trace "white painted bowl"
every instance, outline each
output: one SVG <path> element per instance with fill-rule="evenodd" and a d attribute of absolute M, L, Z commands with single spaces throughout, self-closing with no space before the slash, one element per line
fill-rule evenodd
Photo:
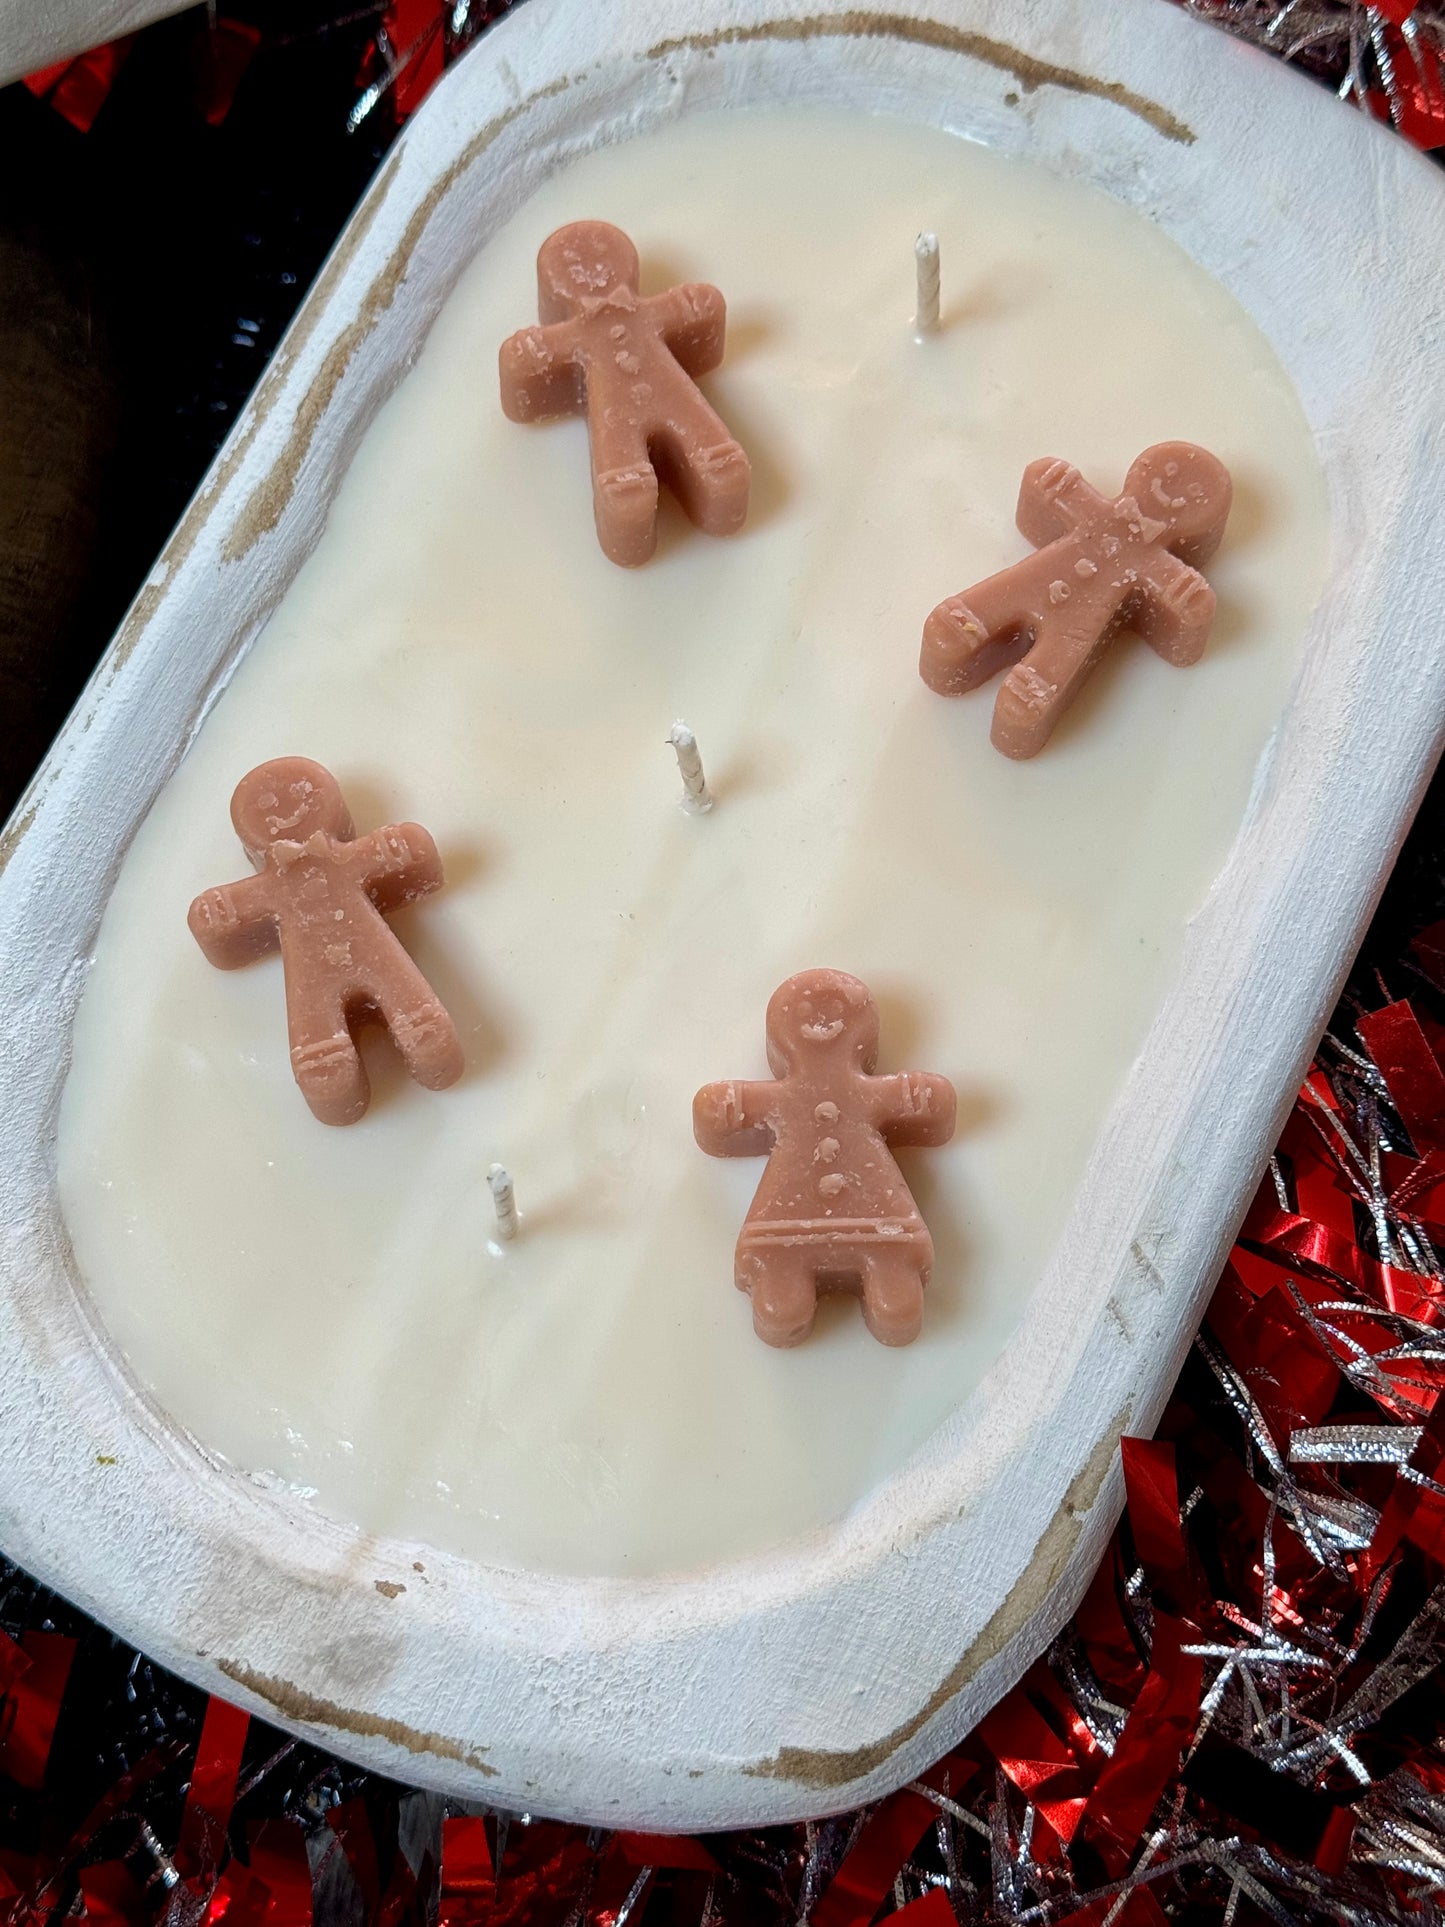
<path fill-rule="evenodd" d="M 1306 83 L 1156 0 L 964 0 L 873 15 L 824 0 L 801 22 L 782 0 L 532 0 L 461 61 L 414 122 L 356 215 L 4 840 L 0 889 L 0 1233 L 0 1542 L 12 1556 L 180 1673 L 371 1767 L 457 1792 L 591 1822 L 698 1829 L 816 1815 L 883 1793 L 949 1747 L 1013 1682 L 1074 1607 L 1119 1509 L 1116 1439 L 1155 1424 L 1212 1283 L 1441 743 L 1445 678 L 1437 612 L 1445 559 L 1439 354 L 1445 311 L 1441 179 L 1419 155 Z M 1062 1241 L 1007 1349 L 974 1397 L 844 1523 L 776 1555 L 676 1579 L 602 1582 L 519 1576 L 335 1526 L 214 1464 L 150 1410 L 94 1329 L 55 1202 L 54 1129 L 72 1018 L 106 895 L 131 835 L 224 682 L 312 545 L 351 453 L 468 258 L 555 164 L 560 148 L 721 104 L 803 98 L 889 111 L 1028 154 L 1145 208 L 1252 312 L 1298 386 L 1329 473 L 1336 557 L 1290 702 L 1223 874 L 1189 932 L 1175 982 L 1101 1139 Z M 388 1598 L 423 1553 L 432 1583 Z"/>

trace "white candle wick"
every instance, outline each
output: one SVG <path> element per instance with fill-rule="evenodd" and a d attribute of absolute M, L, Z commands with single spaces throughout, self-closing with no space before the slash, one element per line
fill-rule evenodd
<path fill-rule="evenodd" d="M 672 727 L 668 740 L 675 751 L 684 789 L 683 806 L 689 813 L 702 814 L 711 810 L 715 801 L 708 787 L 694 732 L 680 719 Z"/>
<path fill-rule="evenodd" d="M 497 1237 L 505 1241 L 510 1241 L 517 1236 L 519 1221 L 515 1203 L 513 1182 L 505 1167 L 498 1162 L 489 1167 L 488 1180 L 495 1208 Z"/>
<path fill-rule="evenodd" d="M 940 325 L 940 253 L 937 233 L 926 232 L 918 235 L 915 245 L 917 291 L 915 331 L 919 340 L 937 332 Z"/>

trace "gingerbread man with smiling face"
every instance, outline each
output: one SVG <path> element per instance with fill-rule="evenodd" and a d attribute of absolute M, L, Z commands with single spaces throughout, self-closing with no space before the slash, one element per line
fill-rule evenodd
<path fill-rule="evenodd" d="M 625 567 L 644 563 L 655 550 L 660 476 L 692 521 L 707 533 L 725 535 L 740 529 L 746 517 L 750 478 L 748 457 L 696 386 L 695 377 L 716 368 L 723 356 L 726 310 L 722 294 L 709 284 L 682 284 L 655 296 L 640 296 L 638 253 L 627 234 L 605 222 L 583 220 L 556 231 L 540 248 L 537 265 L 540 326 L 525 328 L 507 339 L 500 352 L 501 403 L 509 419 L 525 423 L 585 412 L 591 444 L 595 523 L 603 551 Z"/>
<path fill-rule="evenodd" d="M 921 1331 L 924 1289 L 933 1267 L 933 1242 L 891 1151 L 897 1145 L 943 1145 L 954 1135 L 956 1092 L 946 1077 L 921 1073 L 875 1076 L 880 1021 L 872 995 L 860 980 L 837 970 L 815 968 L 789 979 L 773 994 L 766 1015 L 767 1054 L 774 1080 L 713 1083 L 694 1098 L 694 1133 L 702 1149 L 716 1156 L 768 1156 L 768 1163 L 737 1243 L 735 1283 L 751 1295 L 755 1330 L 769 1345 L 794 1346 L 810 1335 L 820 1289 L 858 1292 L 869 1331 L 885 1345 L 907 1345 Z"/>
<path fill-rule="evenodd" d="M 384 914 L 441 888 L 441 861 L 430 833 L 413 823 L 391 826 L 358 839 L 338 784 L 329 771 L 311 760 L 294 756 L 263 764 L 243 778 L 232 797 L 231 819 L 257 875 L 203 892 L 191 905 L 188 925 L 209 962 L 223 969 L 236 969 L 278 947 L 282 953 L 293 1075 L 314 1115 L 325 1124 L 348 1125 L 365 1114 L 371 1088 L 351 1027 L 365 1017 L 385 1022 L 414 1079 L 435 1090 L 455 1082 L 463 1070 L 462 1048 L 450 1016 L 384 919 Z"/>
<path fill-rule="evenodd" d="M 1112 500 L 1095 491 L 1072 464 L 1052 459 L 1036 460 L 1024 472 L 1016 514 L 1017 526 L 1039 551 L 934 608 L 924 628 L 919 673 L 940 695 L 962 695 L 1007 669 L 996 703 L 990 739 L 1009 758 L 1028 758 L 1040 752 L 1116 630 L 1129 626 L 1166 661 L 1179 667 L 1194 664 L 1203 653 L 1215 612 L 1215 594 L 1198 570 L 1220 546 L 1231 505 L 1232 485 L 1228 471 L 1213 454 L 1188 442 L 1153 445 L 1134 460 L 1121 495 Z"/>

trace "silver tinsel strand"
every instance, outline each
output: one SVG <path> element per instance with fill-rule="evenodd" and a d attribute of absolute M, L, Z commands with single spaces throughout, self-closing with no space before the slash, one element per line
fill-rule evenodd
<path fill-rule="evenodd" d="M 1342 98 L 1365 103 L 1372 94 L 1383 95 L 1396 126 L 1406 125 L 1402 88 L 1406 77 L 1398 72 L 1392 45 L 1392 33 L 1411 59 L 1434 62 L 1445 58 L 1445 0 L 1422 0 L 1398 26 L 1365 0 L 1175 0 L 1188 11 L 1332 82 Z"/>

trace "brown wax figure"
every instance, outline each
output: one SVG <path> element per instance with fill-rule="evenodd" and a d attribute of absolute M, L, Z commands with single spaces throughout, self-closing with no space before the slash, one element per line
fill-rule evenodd
<path fill-rule="evenodd" d="M 736 1246 L 735 1284 L 751 1294 L 755 1331 L 769 1344 L 788 1347 L 804 1341 L 812 1329 L 819 1290 L 838 1289 L 859 1293 L 867 1328 L 885 1345 L 908 1345 L 922 1329 L 923 1294 L 933 1263 L 933 1242 L 889 1146 L 942 1145 L 954 1134 L 957 1095 L 947 1078 L 922 1072 L 875 1076 L 880 1021 L 873 997 L 862 981 L 835 969 L 812 969 L 792 977 L 773 994 L 766 1013 L 767 1056 L 775 1081 L 719 1082 L 700 1089 L 694 1100 L 694 1132 L 700 1146 L 714 1156 L 768 1156 L 768 1163 Z"/>
<path fill-rule="evenodd" d="M 239 968 L 279 946 L 282 953 L 293 1073 L 314 1115 L 325 1124 L 348 1125 L 363 1116 L 370 1098 L 369 1081 L 352 1032 L 353 1023 L 372 1015 L 385 1022 L 413 1078 L 430 1089 L 444 1088 L 461 1076 L 464 1056 L 452 1019 L 384 919 L 384 914 L 442 887 L 441 861 L 429 832 L 410 822 L 357 837 L 339 786 L 329 771 L 311 760 L 293 756 L 259 766 L 241 780 L 231 800 L 232 822 L 258 874 L 205 892 L 190 905 L 189 926 L 208 960 L 221 969 Z"/>
<path fill-rule="evenodd" d="M 698 389 L 693 378 L 716 368 L 723 356 L 726 305 L 720 291 L 706 284 L 686 284 L 654 296 L 640 296 L 638 253 L 627 234 L 605 222 L 583 220 L 559 229 L 542 244 L 537 263 L 540 326 L 523 329 L 508 339 L 500 350 L 501 398 L 508 418 L 524 423 L 586 412 L 590 435 L 596 529 L 605 554 L 624 567 L 644 563 L 655 551 L 660 476 L 693 522 L 709 534 L 724 535 L 740 529 L 746 517 L 750 475 L 748 457 Z"/>
<path fill-rule="evenodd" d="M 1007 756 L 1024 759 L 1040 752 L 1116 629 L 1130 627 L 1169 663 L 1185 667 L 1201 657 L 1215 613 L 1215 594 L 1197 570 L 1219 547 L 1232 503 L 1229 471 L 1208 451 L 1183 441 L 1153 445 L 1134 461 L 1120 497 L 1110 501 L 1092 488 L 1073 465 L 1054 459 L 1035 461 L 1023 473 L 1016 524 L 1039 552 L 935 607 L 924 628 L 919 672 L 931 688 L 950 697 L 974 689 L 1005 667 L 1009 669 L 996 701 L 990 740 Z"/>

